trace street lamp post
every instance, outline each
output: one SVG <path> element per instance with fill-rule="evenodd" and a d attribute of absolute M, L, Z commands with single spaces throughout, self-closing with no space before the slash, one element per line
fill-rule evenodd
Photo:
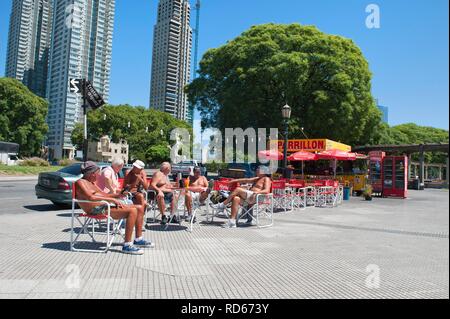
<path fill-rule="evenodd" d="M 291 116 L 291 114 L 292 110 L 290 106 L 286 104 L 282 109 L 282 116 L 284 123 L 284 151 L 283 156 L 284 154 L 283 161 L 283 165 L 284 177 L 287 178 L 287 160 L 288 140 L 288 122 Z"/>

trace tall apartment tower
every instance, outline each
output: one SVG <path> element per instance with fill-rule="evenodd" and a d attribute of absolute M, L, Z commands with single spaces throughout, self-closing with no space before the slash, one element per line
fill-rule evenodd
<path fill-rule="evenodd" d="M 160 0 L 158 7 L 158 16 L 154 31 L 153 53 L 151 86 L 150 107 L 159 110 L 164 111 L 181 120 L 187 120 L 189 105 L 187 96 L 184 92 L 185 86 L 190 82 L 191 68 L 192 30 L 190 23 L 190 7 L 189 0 Z"/>
<path fill-rule="evenodd" d="M 7 53 L 5 73 L 6 77 L 14 78 L 22 82 L 33 92 L 41 97 L 45 97 L 46 91 L 46 82 L 47 78 L 49 49 L 51 44 L 52 12 L 52 6 L 53 0 L 13 0 L 10 21 Z"/>
<path fill-rule="evenodd" d="M 71 141 L 71 134 L 77 122 L 81 122 L 83 118 L 82 99 L 80 95 L 69 92 L 69 78 L 75 78 L 79 79 L 83 78 L 88 79 L 107 102 L 109 98 L 112 45 L 115 9 L 115 0 L 54 0 L 54 6 L 52 40 L 47 87 L 47 98 L 49 102 L 49 111 L 47 120 L 49 127 L 49 133 L 47 137 L 47 144 L 49 148 L 49 154 L 51 159 L 73 158 L 75 150 Z"/>

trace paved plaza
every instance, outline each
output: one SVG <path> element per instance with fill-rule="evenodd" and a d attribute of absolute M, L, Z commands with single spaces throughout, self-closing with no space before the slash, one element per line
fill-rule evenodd
<path fill-rule="evenodd" d="M 221 220 L 211 225 L 202 223 L 191 233 L 175 225 L 165 232 L 155 225 L 145 232 L 145 237 L 156 242 L 156 249 L 146 251 L 145 256 L 131 256 L 120 253 L 120 245 L 107 254 L 74 253 L 69 251 L 70 211 L 51 209 L 47 202 L 41 200 L 34 206 L 21 206 L 20 199 L 6 201 L 6 205 L 20 207 L 20 212 L 10 213 L 3 211 L 0 216 L 0 298 L 236 298 L 240 299 L 259 298 L 449 298 L 449 196 L 447 190 L 428 190 L 421 192 L 411 192 L 409 200 L 389 199 L 375 199 L 371 203 L 355 198 L 334 209 L 311 208 L 286 214 L 275 214 L 275 227 L 267 229 L 247 228 L 228 230 L 220 228 Z"/>

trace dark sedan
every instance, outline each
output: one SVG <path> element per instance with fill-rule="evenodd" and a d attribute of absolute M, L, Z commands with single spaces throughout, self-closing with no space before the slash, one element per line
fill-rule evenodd
<path fill-rule="evenodd" d="M 71 206 L 72 196 L 72 185 L 82 177 L 81 170 L 81 163 L 75 163 L 56 172 L 43 173 L 39 174 L 38 183 L 35 187 L 36 195 L 38 199 L 48 199 L 56 206 L 65 208 Z M 119 178 L 124 178 L 126 171 L 131 167 L 125 167 L 119 174 Z M 106 167 L 106 165 L 99 165 L 102 169 Z"/>

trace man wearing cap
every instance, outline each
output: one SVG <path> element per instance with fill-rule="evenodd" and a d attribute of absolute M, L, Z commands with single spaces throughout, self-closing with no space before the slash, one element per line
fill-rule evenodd
<path fill-rule="evenodd" d="M 237 179 L 229 182 L 230 185 L 239 183 L 240 184 L 253 184 L 249 189 L 242 188 L 240 187 L 236 188 L 224 202 L 213 206 L 215 209 L 224 210 L 227 206 L 231 204 L 231 216 L 228 222 L 225 226 L 225 228 L 237 228 L 237 223 L 236 219 L 240 206 L 246 204 L 252 207 L 256 202 L 257 195 L 262 194 L 269 194 L 271 191 L 272 182 L 269 176 L 268 168 L 264 166 L 259 166 L 256 172 L 257 177 L 249 179 Z M 252 222 L 252 216 L 249 216 L 247 222 L 248 224 Z"/>
<path fill-rule="evenodd" d="M 124 182 L 124 189 L 131 193 L 133 196 L 132 200 L 136 205 L 141 205 L 146 208 L 147 203 L 143 191 L 145 191 L 149 188 L 149 184 L 147 180 L 147 176 L 145 170 L 144 171 L 145 165 L 142 161 L 137 160 L 133 163 L 133 167 L 131 171 L 126 175 Z"/>
<path fill-rule="evenodd" d="M 123 195 L 119 194 L 108 194 L 103 192 L 96 184 L 100 169 L 94 162 L 87 162 L 82 165 L 82 171 L 83 177 L 75 183 L 76 191 L 76 198 L 79 200 L 92 201 L 98 203 L 79 203 L 79 206 L 87 213 L 93 215 L 101 215 L 105 214 L 107 210 L 107 206 L 97 202 L 106 201 L 115 206 L 110 208 L 111 217 L 116 220 L 126 219 L 125 240 L 123 247 L 123 252 L 127 254 L 142 255 L 143 251 L 139 248 L 153 248 L 154 244 L 145 240 L 142 235 L 142 231 L 144 211 L 144 206 L 140 205 L 135 205 L 128 203 Z M 135 229 L 136 239 L 132 241 L 133 228 Z"/>

